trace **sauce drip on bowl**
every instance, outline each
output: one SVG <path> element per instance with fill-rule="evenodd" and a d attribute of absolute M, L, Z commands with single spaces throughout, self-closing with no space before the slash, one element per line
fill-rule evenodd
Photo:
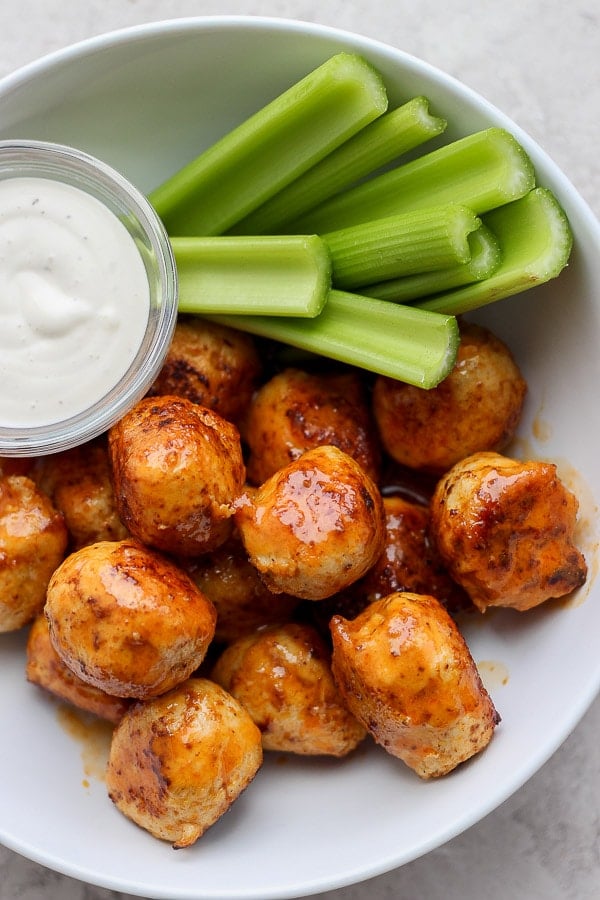
<path fill-rule="evenodd" d="M 27 427 L 57 423 L 79 413 L 106 395 L 126 373 L 142 343 L 149 316 L 150 290 L 144 263 L 136 244 L 121 220 L 100 201 L 78 187 L 45 177 L 25 176 L 0 180 L 0 404 L 0 426 Z"/>

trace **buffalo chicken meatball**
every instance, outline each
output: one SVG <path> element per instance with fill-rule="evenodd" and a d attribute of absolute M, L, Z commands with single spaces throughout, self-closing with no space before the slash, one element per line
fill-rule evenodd
<path fill-rule="evenodd" d="M 70 538 L 70 550 L 78 549 L 82 546 L 104 540 L 121 540 L 128 536 L 127 530 L 120 519 L 112 485 L 107 446 L 105 440 L 97 440 L 65 451 L 40 458 L 32 475 L 38 484 L 50 497 L 57 508 L 63 514 Z"/>
<path fill-rule="evenodd" d="M 109 431 L 109 446 L 113 479 L 119 512 L 130 533 L 147 545 L 176 556 L 192 556 L 212 551 L 226 541 L 232 530 L 233 504 L 245 483 L 245 471 L 239 434 L 235 427 L 212 411 L 182 398 L 164 396 L 142 400 Z"/>
<path fill-rule="evenodd" d="M 202 678 L 191 678 L 162 697 L 133 704 L 117 726 L 113 734 L 106 776 L 108 795 L 123 814 L 157 838 L 170 842 L 176 849 L 190 846 L 227 811 L 252 780 L 262 764 L 262 749 L 260 732 L 241 705 L 217 684 Z"/>
<path fill-rule="evenodd" d="M 512 438 L 520 419 L 526 391 L 526 384 L 507 346 L 489 331 L 477 325 L 463 323 L 456 362 L 452 371 L 437 387 L 427 390 L 381 376 L 376 379 L 373 391 L 373 410 L 384 448 L 395 461 L 410 468 L 442 474 L 456 462 L 475 451 L 504 449 Z"/>
<path fill-rule="evenodd" d="M 366 731 L 348 711 L 333 680 L 330 665 L 330 652 L 320 635 L 310 625 L 291 623 L 263 628 L 238 640 L 225 649 L 212 671 L 212 678 L 224 687 L 242 704 L 262 732 L 263 749 L 307 755 L 327 755 L 343 757 L 356 748 L 366 735 Z"/>
<path fill-rule="evenodd" d="M 225 419 L 236 422 L 243 416 L 249 404 L 260 375 L 262 367 L 253 338 L 249 335 L 231 328 L 196 317 L 183 317 L 178 319 L 171 344 L 162 368 L 150 391 L 150 395 L 176 395 L 213 410 Z"/>
<path fill-rule="evenodd" d="M 240 499 L 235 517 L 239 531 L 250 560 L 270 590 L 290 594 L 306 600 L 321 600 L 343 589 L 366 573 L 381 553 L 385 536 L 385 524 L 382 498 L 377 488 L 357 462 L 335 446 L 325 446 L 310 450 L 271 477 L 259 488 Z"/>
<path fill-rule="evenodd" d="M 331 620 L 333 647 L 332 666 L 334 677 L 349 709 L 368 730 L 374 740 L 392 755 L 399 758 L 424 779 L 443 776 L 487 746 L 499 721 L 493 702 L 484 687 L 469 650 L 455 623 L 437 600 L 426 595 L 398 592 L 373 602 L 353 622 L 336 615 Z"/>
<path fill-rule="evenodd" d="M 63 516 L 28 476 L 8 475 L 0 478 L 0 633 L 16 630 L 29 623 L 43 608 L 49 579 L 64 557 L 67 548 L 68 536 Z"/>
<path fill-rule="evenodd" d="M 383 550 L 374 564 L 364 576 L 340 594 L 317 605 L 316 614 L 319 620 L 323 619 L 321 611 L 328 617 L 337 612 L 352 619 L 370 603 L 394 592 L 403 591 L 428 594 L 435 597 L 452 613 L 469 606 L 469 599 L 466 593 L 450 576 L 428 534 L 430 516 L 428 507 L 398 495 L 383 496 L 385 516 L 385 540 Z"/>
<path fill-rule="evenodd" d="M 44 614 L 40 613 L 30 627 L 26 651 L 26 676 L 28 681 L 69 704 L 113 723 L 118 722 L 130 704 L 130 700 L 110 695 L 98 688 L 85 682 L 72 672 L 55 650 L 50 638 L 48 623 Z"/>
<path fill-rule="evenodd" d="M 216 614 L 213 604 L 196 586 L 187 575 L 169 560 L 132 540 L 117 542 L 101 542 L 81 549 L 69 555 L 53 575 L 48 587 L 45 609 L 53 645 L 65 664 L 83 680 L 115 696 L 144 699 L 163 693 L 185 680 L 201 663 L 214 636 Z"/>
<path fill-rule="evenodd" d="M 456 464 L 438 483 L 431 504 L 431 536 L 454 579 L 467 591 L 475 605 L 482 611 L 491 606 L 505 606 L 524 611 L 549 599 L 566 595 L 585 582 L 587 571 L 585 560 L 574 543 L 578 506 L 576 498 L 560 481 L 555 464 L 538 461 L 517 461 L 492 452 L 482 452 L 471 456 Z"/>
<path fill-rule="evenodd" d="M 185 563 L 185 569 L 196 584 L 212 601 L 217 611 L 215 641 L 229 643 L 261 626 L 289 620 L 298 603 L 298 599 L 285 594 L 274 594 L 265 586 L 256 570 L 249 561 L 240 539 L 235 533 L 224 545 L 211 553 Z"/>
<path fill-rule="evenodd" d="M 377 482 L 380 465 L 380 446 L 360 375 L 353 372 L 331 374 L 311 373 L 295 368 L 288 368 L 272 378 L 256 392 L 244 423 L 244 437 L 250 452 L 247 465 L 249 481 L 259 485 L 281 468 L 316 446 L 335 445 L 359 462 L 373 480 Z"/>

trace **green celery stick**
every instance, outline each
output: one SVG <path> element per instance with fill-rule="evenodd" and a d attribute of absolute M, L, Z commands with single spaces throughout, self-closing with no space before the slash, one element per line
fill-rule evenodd
<path fill-rule="evenodd" d="M 466 284 L 489 278 L 498 267 L 501 260 L 501 252 L 498 240 L 488 227 L 482 223 L 480 227 L 468 235 L 468 242 L 471 254 L 469 261 L 441 269 L 418 273 L 362 287 L 361 292 L 365 295 L 393 302 L 407 303 Z"/>
<path fill-rule="evenodd" d="M 263 204 L 231 229 L 231 233 L 240 234 L 278 233 L 288 223 L 323 201 L 345 189 L 406 153 L 443 132 L 447 124 L 446 120 L 430 114 L 428 98 L 419 96 L 379 117 Z"/>
<path fill-rule="evenodd" d="M 381 114 L 387 110 L 387 95 L 381 75 L 362 57 L 352 53 L 342 52 L 336 54 L 228 133 L 151 193 L 149 198 L 171 236 L 216 235 L 221 234 Z"/>
<path fill-rule="evenodd" d="M 429 271 L 467 262 L 470 257 L 468 236 L 480 226 L 481 220 L 467 207 L 456 204 L 447 204 L 443 206 L 417 210 L 368 222 L 322 235 L 331 255 L 333 268 L 332 280 L 335 287 L 345 290 L 352 290 L 383 280 L 425 271 Z"/>
<path fill-rule="evenodd" d="M 557 276 L 567 264 L 573 244 L 572 232 L 566 216 L 552 192 L 539 186 L 518 200 L 484 216 L 485 223 L 496 235 L 501 246 L 502 258 L 500 265 L 489 278 L 414 304 L 421 308 L 454 314 L 461 314 L 544 283 Z"/>
<path fill-rule="evenodd" d="M 221 313 L 290 316 L 316 316 L 321 312 L 331 285 L 331 260 L 325 243 L 316 235 L 306 236 L 237 236 L 173 237 L 171 242 L 178 272 L 179 294 L 178 309 L 186 313 Z"/>
<path fill-rule="evenodd" d="M 286 232 L 307 233 L 323 233 L 413 209 L 453 202 L 464 204 L 479 214 L 521 197 L 535 186 L 535 174 L 531 161 L 519 143 L 504 129 L 492 127 L 450 143 L 373 178 L 321 204 L 286 227 Z"/>
<path fill-rule="evenodd" d="M 459 341 L 459 334 L 456 318 L 331 289 L 321 315 L 314 318 L 303 318 L 219 315 L 207 317 L 224 324 L 304 350 L 425 388 L 432 388 L 447 376 L 454 364 Z"/>

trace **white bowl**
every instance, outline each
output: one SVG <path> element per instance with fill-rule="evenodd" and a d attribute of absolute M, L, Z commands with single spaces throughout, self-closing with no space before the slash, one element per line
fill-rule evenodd
<path fill-rule="evenodd" d="M 570 183 L 532 140 L 495 108 L 445 74 L 389 46 L 324 27 L 282 20 L 228 17 L 183 20 L 143 26 L 93 39 L 32 64 L 0 82 L 0 138 L 34 138 L 72 144 L 105 160 L 146 192 L 213 140 L 335 52 L 345 49 L 359 50 L 383 72 L 393 102 L 426 93 L 436 111 L 450 118 L 445 140 L 495 123 L 510 129 L 531 155 L 541 184 L 551 187 L 564 207 L 576 235 L 571 264 L 556 282 L 490 307 L 478 317 L 511 344 L 531 387 L 515 453 L 553 459 L 581 499 L 580 541 L 590 566 L 590 581 L 576 598 L 521 615 L 500 611 L 470 622 L 465 633 L 503 719 L 488 750 L 444 779 L 426 784 L 373 744 L 344 761 L 269 758 L 253 784 L 228 812 L 193 848 L 176 852 L 139 829 L 115 811 L 95 770 L 89 738 L 84 747 L 58 722 L 56 706 L 23 678 L 25 634 L 0 636 L 3 682 L 0 694 L 0 720 L 9 731 L 0 745 L 0 839 L 11 848 L 51 868 L 101 886 L 153 898 L 262 898 L 297 897 L 349 884 L 402 865 L 457 835 L 500 804 L 540 767 L 573 729 L 600 687 L 600 660 L 596 637 L 600 630 L 595 524 L 600 485 L 596 448 L 600 435 L 596 387 L 600 380 L 600 319 L 597 295 L 600 282 L 600 227 Z"/>

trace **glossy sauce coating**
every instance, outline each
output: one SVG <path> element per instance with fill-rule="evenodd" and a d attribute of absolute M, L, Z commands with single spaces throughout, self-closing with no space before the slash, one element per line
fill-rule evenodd
<path fill-rule="evenodd" d="M 278 472 L 238 504 L 236 522 L 250 560 L 270 590 L 291 594 L 304 599 L 318 600 L 328 597 L 360 578 L 376 560 L 382 549 L 385 530 L 383 504 L 379 491 L 355 460 L 336 447 L 326 446 L 310 450 Z"/>
<path fill-rule="evenodd" d="M 169 842 L 176 848 L 189 847 L 222 816 L 254 778 L 262 763 L 262 749 L 260 732 L 241 705 L 218 685 L 205 679 L 191 678 L 172 691 L 156 699 L 133 705 L 115 729 L 106 776 L 109 796 L 122 813 L 156 837 Z"/>
<path fill-rule="evenodd" d="M 348 711 L 333 680 L 330 665 L 330 652 L 317 631 L 308 625 L 289 622 L 260 629 L 237 640 L 224 651 L 212 671 L 212 677 L 235 697 L 247 710 L 262 732 L 263 749 L 307 755 L 327 755 L 343 757 L 356 748 L 366 735 L 366 731 Z"/>
<path fill-rule="evenodd" d="M 574 543 L 578 504 L 576 497 L 560 482 L 555 464 L 538 461 L 519 461 L 490 452 L 471 455 L 454 466 L 438 483 L 431 504 L 431 536 L 454 579 L 468 592 L 474 604 L 482 611 L 491 606 L 503 606 L 525 611 L 551 598 L 564 596 L 585 582 L 587 574 L 585 559 Z"/>
<path fill-rule="evenodd" d="M 117 506 L 121 517 L 131 533 L 145 544 L 177 556 L 192 556 L 212 551 L 231 535 L 233 506 L 244 485 L 245 471 L 239 434 L 235 426 L 212 411 L 182 398 L 162 396 L 141 401 L 109 431 L 109 448 Z"/>
<path fill-rule="evenodd" d="M 435 596 L 451 613 L 470 605 L 468 595 L 450 576 L 428 534 L 430 517 L 428 506 L 409 500 L 401 495 L 383 496 L 385 516 L 385 539 L 382 553 L 365 575 L 347 589 L 315 606 L 314 614 L 319 622 L 323 622 L 336 612 L 351 620 L 370 603 L 396 591 L 407 591 Z"/>
<path fill-rule="evenodd" d="M 257 486 L 308 450 L 318 446 L 334 445 L 355 459 L 374 481 L 378 480 L 381 461 L 381 452 L 376 430 L 367 402 L 366 392 L 361 379 L 355 372 L 334 373 L 313 373 L 294 368 L 288 368 L 274 376 L 256 392 L 244 422 L 244 438 L 250 450 L 247 466 L 249 480 Z"/>
<path fill-rule="evenodd" d="M 29 623 L 41 610 L 45 602 L 47 585 L 53 572 L 62 561 L 67 548 L 68 536 L 63 516 L 28 476 L 8 475 L 0 478 L 0 633 L 16 630 Z"/>
<path fill-rule="evenodd" d="M 55 572 L 49 584 L 45 609 L 53 645 L 67 666 L 83 680 L 115 696 L 145 698 L 163 693 L 184 680 L 200 665 L 214 636 L 216 613 L 210 600 L 204 596 L 184 572 L 167 559 L 134 541 L 127 540 L 119 542 L 102 542 L 85 547 L 71 554 Z"/>
<path fill-rule="evenodd" d="M 57 653 L 50 639 L 48 623 L 44 614 L 40 613 L 32 623 L 29 632 L 26 651 L 26 676 L 29 681 L 71 705 L 114 723 L 118 722 L 129 706 L 130 700 L 110 695 L 98 688 L 85 682 L 73 673 Z"/>
<path fill-rule="evenodd" d="M 103 540 L 121 540 L 129 535 L 119 516 L 113 488 L 107 446 L 103 438 L 72 449 L 40 458 L 36 463 L 32 476 L 40 487 L 50 498 L 63 515 L 69 534 L 69 546 L 71 550 Z"/>
<path fill-rule="evenodd" d="M 238 535 L 234 534 L 226 543 L 211 553 L 185 562 L 185 569 L 195 583 L 213 603 L 217 611 L 215 641 L 229 643 L 261 626 L 287 621 L 298 604 L 298 598 L 285 594 L 275 594 L 264 585 L 257 571 L 251 564 Z"/>
<path fill-rule="evenodd" d="M 406 592 L 398 592 L 374 602 L 351 622 L 338 615 L 331 619 L 333 647 L 332 667 L 335 679 L 348 707 L 369 731 L 373 738 L 391 754 L 401 759 L 422 778 L 440 777 L 480 751 L 489 743 L 499 719 L 464 640 L 450 616 L 435 598 Z"/>

